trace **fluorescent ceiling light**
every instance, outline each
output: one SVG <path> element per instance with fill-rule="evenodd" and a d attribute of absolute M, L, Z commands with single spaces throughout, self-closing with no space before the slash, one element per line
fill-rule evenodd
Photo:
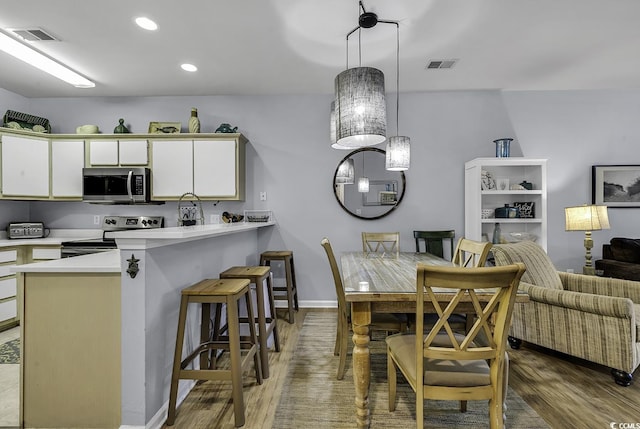
<path fill-rule="evenodd" d="M 194 72 L 198 70 L 196 66 L 191 64 L 186 63 L 181 65 L 181 68 L 186 71 L 190 72 Z"/>
<path fill-rule="evenodd" d="M 158 26 L 155 22 L 150 19 L 146 17 L 139 17 L 135 19 L 136 24 L 142 28 L 148 30 L 152 31 L 157 30 Z"/>
<path fill-rule="evenodd" d="M 7 35 L 0 31 L 0 49 L 18 59 L 74 86 L 80 88 L 90 88 L 95 87 L 95 83 L 89 80 L 63 65 L 43 54 Z"/>

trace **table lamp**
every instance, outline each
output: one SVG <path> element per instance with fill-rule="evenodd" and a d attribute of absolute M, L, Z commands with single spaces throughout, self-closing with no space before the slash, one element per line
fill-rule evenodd
<path fill-rule="evenodd" d="M 569 207 L 565 208 L 565 214 L 566 222 L 565 231 L 585 231 L 584 246 L 586 250 L 586 256 L 585 264 L 583 268 L 583 274 L 588 275 L 595 275 L 595 269 L 592 265 L 592 259 L 591 250 L 593 247 L 593 241 L 591 237 L 591 232 L 596 230 L 609 229 L 610 227 L 608 217 L 607 206 L 593 205 L 582 205 L 584 206 Z"/>

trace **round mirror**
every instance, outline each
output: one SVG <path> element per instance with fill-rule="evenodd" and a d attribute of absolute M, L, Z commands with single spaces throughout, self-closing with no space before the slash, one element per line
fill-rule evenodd
<path fill-rule="evenodd" d="M 402 200 L 406 187 L 406 180 L 403 172 L 385 170 L 385 151 L 377 148 L 366 147 L 351 152 L 341 161 L 335 171 L 333 181 L 334 193 L 341 207 L 350 214 L 361 219 L 378 219 L 392 212 Z"/>

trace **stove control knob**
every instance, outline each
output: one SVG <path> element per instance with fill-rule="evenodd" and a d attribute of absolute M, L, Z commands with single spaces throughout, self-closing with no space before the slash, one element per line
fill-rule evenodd
<path fill-rule="evenodd" d="M 154 219 L 153 222 L 153 224 L 158 224 L 158 220 L 156 219 Z"/>
<path fill-rule="evenodd" d="M 144 219 L 143 218 L 142 223 L 145 227 L 147 225 L 147 221 L 148 220 Z"/>

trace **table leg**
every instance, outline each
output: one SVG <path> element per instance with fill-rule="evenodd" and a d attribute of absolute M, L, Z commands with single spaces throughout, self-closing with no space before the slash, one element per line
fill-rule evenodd
<path fill-rule="evenodd" d="M 370 374 L 369 326 L 371 322 L 371 305 L 367 302 L 351 302 L 352 316 L 352 324 L 354 348 L 352 356 L 354 381 L 356 397 L 355 399 L 357 428 L 369 428 L 370 422 L 369 397 Z"/>

